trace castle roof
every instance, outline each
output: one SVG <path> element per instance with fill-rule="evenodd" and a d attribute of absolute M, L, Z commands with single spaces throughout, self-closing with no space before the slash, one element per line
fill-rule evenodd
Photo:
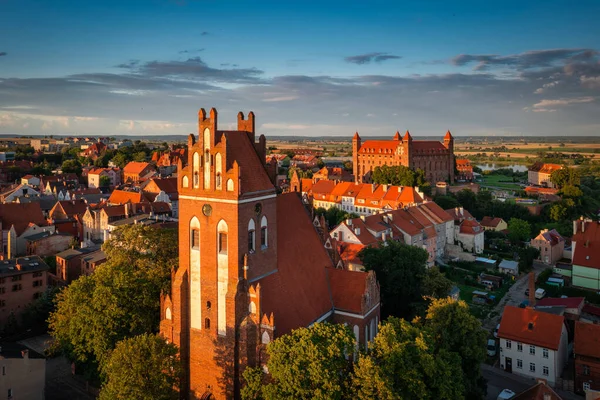
<path fill-rule="evenodd" d="M 356 132 L 353 137 L 353 140 L 360 140 L 360 136 L 359 136 L 358 132 Z"/>
<path fill-rule="evenodd" d="M 408 141 L 412 140 L 412 136 L 410 134 L 408 130 L 407 130 L 403 139 L 404 141 Z"/>
<path fill-rule="evenodd" d="M 444 140 L 451 140 L 453 139 L 453 135 L 452 137 L 450 130 L 449 132 L 449 129 L 445 135 Z"/>
<path fill-rule="evenodd" d="M 391 153 L 397 149 L 398 145 L 397 141 L 383 140 L 368 140 L 363 142 L 359 150 L 360 153 L 381 153 L 384 149 Z"/>
<path fill-rule="evenodd" d="M 393 140 L 397 140 L 395 141 L 401 140 L 401 137 L 398 131 L 396 131 L 395 136 L 394 134 Z"/>

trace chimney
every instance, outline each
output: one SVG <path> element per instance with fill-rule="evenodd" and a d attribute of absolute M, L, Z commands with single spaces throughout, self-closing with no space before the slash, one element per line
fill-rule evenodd
<path fill-rule="evenodd" d="M 360 235 L 360 228 L 358 227 L 357 226 L 354 230 L 354 232 L 356 235 Z"/>
<path fill-rule="evenodd" d="M 577 220 L 573 221 L 573 234 L 574 236 L 577 232 L 577 221 L 575 221 Z"/>
<path fill-rule="evenodd" d="M 460 208 L 460 213 L 463 214 L 464 214 L 464 210 L 462 206 Z"/>
<path fill-rule="evenodd" d="M 387 239 L 387 237 L 386 232 L 383 232 L 382 235 L 382 240 L 384 243 Z"/>
<path fill-rule="evenodd" d="M 535 305 L 535 275 L 533 271 L 529 273 L 529 307 L 533 308 Z"/>
<path fill-rule="evenodd" d="M 581 220 L 581 232 L 584 233 L 585 231 L 585 220 Z"/>
<path fill-rule="evenodd" d="M 348 218 L 347 220 L 346 218 L 346 223 L 348 226 L 352 226 L 352 219 Z"/>
<path fill-rule="evenodd" d="M 384 184 L 383 187 L 384 192 L 387 192 L 388 190 L 388 185 L 386 184 Z"/>

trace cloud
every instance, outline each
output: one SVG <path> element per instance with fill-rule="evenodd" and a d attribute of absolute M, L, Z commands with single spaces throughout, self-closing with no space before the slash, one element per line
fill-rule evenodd
<path fill-rule="evenodd" d="M 381 52 L 373 52 L 370 53 L 359 55 L 345 57 L 344 60 L 349 63 L 353 63 L 359 65 L 368 64 L 372 62 L 380 63 L 387 60 L 398 59 L 403 58 L 399 56 Z"/>
<path fill-rule="evenodd" d="M 201 34 L 201 36 L 206 36 L 210 34 L 208 31 L 203 31 Z"/>
<path fill-rule="evenodd" d="M 198 48 L 200 49 L 183 50 L 182 50 L 177 53 L 182 54 L 191 54 L 201 52 L 205 50 L 205 48 Z"/>
<path fill-rule="evenodd" d="M 261 100 L 264 102 L 275 102 L 290 101 L 298 99 L 298 96 L 291 95 L 293 96 L 282 96 L 278 97 L 268 98 Z"/>
<path fill-rule="evenodd" d="M 557 81 L 554 81 L 550 82 L 543 84 L 541 88 L 536 89 L 534 92 L 536 94 L 540 94 L 544 92 L 545 90 L 553 87 L 559 84 L 561 82 Z"/>
<path fill-rule="evenodd" d="M 505 66 L 514 67 L 518 70 L 525 70 L 533 68 L 549 67 L 558 62 L 569 60 L 579 60 L 583 59 L 588 60 L 594 57 L 599 53 L 592 49 L 579 49 L 555 49 L 528 51 L 522 53 L 503 56 L 492 54 L 483 55 L 461 54 L 456 56 L 450 60 L 450 63 L 456 66 L 463 66 L 474 63 L 477 63 L 473 68 L 474 71 L 482 71 L 487 70 L 494 66 Z"/>
<path fill-rule="evenodd" d="M 7 54 L 7 52 L 0 52 L 0 56 L 6 56 Z"/>
<path fill-rule="evenodd" d="M 585 97 L 573 98 L 549 99 L 544 99 L 537 103 L 532 106 L 532 111 L 537 112 L 554 112 L 558 110 L 554 107 L 561 106 L 566 106 L 574 104 L 589 103 L 593 103 L 596 99 L 590 96 Z"/>

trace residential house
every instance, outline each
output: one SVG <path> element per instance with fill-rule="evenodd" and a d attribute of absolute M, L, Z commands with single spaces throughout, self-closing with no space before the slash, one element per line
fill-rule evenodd
<path fill-rule="evenodd" d="M 21 182 L 22 184 L 26 184 L 34 187 L 39 188 L 41 182 L 40 178 L 33 175 L 27 174 L 29 175 L 26 175 L 21 178 Z"/>
<path fill-rule="evenodd" d="M 312 178 L 315 182 L 322 179 L 329 180 L 351 182 L 355 181 L 351 173 L 340 167 L 324 167 L 318 171 L 318 172 L 314 173 Z"/>
<path fill-rule="evenodd" d="M 95 161 L 97 159 L 105 152 L 107 148 L 105 144 L 101 142 L 98 142 L 91 145 L 85 149 L 80 153 L 81 156 L 90 158 L 91 159 Z"/>
<path fill-rule="evenodd" d="M 102 186 L 101 180 L 105 176 L 108 182 L 108 186 L 115 187 L 121 184 L 121 168 L 92 168 L 87 172 L 88 186 L 90 188 L 98 188 Z"/>
<path fill-rule="evenodd" d="M 0 369 L 2 373 L 0 377 L 0 393 L 4 398 L 18 400 L 22 399 L 31 400 L 42 400 L 46 398 L 45 388 L 46 376 L 46 359 L 38 353 L 29 349 L 25 346 L 15 342 L 8 342 L 4 343 L 0 342 Z"/>
<path fill-rule="evenodd" d="M 318 159 L 316 156 L 308 154 L 297 154 L 291 159 L 290 165 L 300 168 L 304 170 L 313 168 L 317 165 Z"/>
<path fill-rule="evenodd" d="M 573 256 L 572 263 L 572 285 L 597 291 L 600 290 L 600 222 L 585 219 L 581 219 L 574 222 L 574 234 L 572 238 L 572 252 Z"/>
<path fill-rule="evenodd" d="M 565 245 L 565 239 L 554 229 L 550 230 L 546 229 L 542 229 L 540 234 L 531 240 L 530 246 L 536 248 L 540 251 L 540 260 L 547 265 L 555 265 L 563 256 Z"/>
<path fill-rule="evenodd" d="M 85 256 L 95 252 L 100 251 L 100 246 L 96 245 L 96 246 L 85 247 L 76 249 L 72 248 L 68 249 L 56 254 L 56 274 L 58 278 L 68 284 L 82 275 L 82 258 Z"/>
<path fill-rule="evenodd" d="M 157 178 L 152 178 L 143 188 L 144 195 L 148 198 L 153 198 L 152 202 L 163 202 L 169 204 L 172 212 L 172 216 L 176 218 L 178 217 L 178 206 L 179 202 L 177 184 L 177 178 L 165 178 L 161 179 Z"/>
<path fill-rule="evenodd" d="M 3 259 L 15 257 L 26 253 L 26 237 L 46 230 L 50 232 L 54 232 L 54 226 L 49 226 L 38 203 L 27 203 L 23 204 L 17 203 L 7 203 L 5 204 L 0 204 L 0 225 L 2 229 L 2 235 L 0 245 Z"/>
<path fill-rule="evenodd" d="M 49 267 L 39 256 L 31 256 L 27 257 L 13 258 L 0 261 L 0 326 L 4 325 L 12 312 L 18 318 L 26 307 L 40 296 L 47 288 L 47 274 Z"/>
<path fill-rule="evenodd" d="M 132 161 L 127 164 L 123 169 L 123 182 L 127 182 L 138 183 L 143 179 L 147 178 L 151 176 L 155 173 L 155 168 L 153 165 L 146 162 L 140 162 Z"/>
<path fill-rule="evenodd" d="M 36 255 L 42 257 L 52 256 L 70 247 L 74 238 L 70 233 L 58 232 L 51 233 L 46 231 L 47 232 L 42 232 L 26 237 L 27 255 Z"/>
<path fill-rule="evenodd" d="M 82 219 L 88 207 L 86 200 L 64 200 L 62 201 L 58 201 L 50 212 L 48 218 L 50 222 L 54 225 L 59 232 L 69 233 L 77 239 L 77 241 L 81 241 L 83 237 L 83 223 Z"/>
<path fill-rule="evenodd" d="M 266 163 L 269 164 L 273 159 L 276 161 L 278 169 L 279 168 L 286 168 L 290 166 L 290 159 L 288 155 L 286 154 L 270 154 L 266 156 Z"/>
<path fill-rule="evenodd" d="M 131 215 L 135 214 L 135 205 L 129 204 L 120 205 L 104 206 L 97 209 L 88 209 L 83 217 L 83 233 L 84 241 L 89 242 L 103 242 L 107 236 L 109 223 L 122 219 L 127 218 Z"/>
<path fill-rule="evenodd" d="M 484 216 L 480 223 L 484 230 L 496 231 L 500 232 L 506 230 L 508 227 L 507 222 L 502 219 L 503 218 L 495 217 L 495 218 L 487 216 Z"/>
<path fill-rule="evenodd" d="M 507 274 L 514 276 L 518 276 L 519 272 L 518 263 L 517 261 L 507 260 L 504 259 L 499 263 L 498 268 L 499 272 Z"/>
<path fill-rule="evenodd" d="M 15 202 L 19 204 L 38 203 L 42 211 L 44 218 L 48 218 L 50 212 L 54 207 L 56 203 L 56 199 L 54 196 L 40 195 L 42 196 L 26 197 L 21 197 L 17 198 Z"/>
<path fill-rule="evenodd" d="M 575 331 L 573 352 L 575 360 L 575 393 L 583 394 L 590 390 L 600 391 L 600 325 L 576 321 L 575 324 Z"/>
<path fill-rule="evenodd" d="M 541 311 L 546 307 L 560 307 L 564 308 L 563 314 L 567 320 L 578 320 L 583 311 L 585 303 L 585 297 L 577 297 L 555 298 L 547 297 L 540 300 L 536 300 L 535 309 Z"/>
<path fill-rule="evenodd" d="M 545 379 L 552 387 L 561 375 L 564 367 L 568 360 L 567 346 L 568 342 L 568 335 L 563 316 L 538 311 L 531 308 L 522 308 L 510 306 L 505 306 L 498 334 L 500 344 L 500 365 L 505 371 L 536 379 Z"/>
<path fill-rule="evenodd" d="M 457 207 L 457 208 L 445 210 L 454 219 L 455 233 L 455 240 L 460 244 L 464 251 L 470 252 L 478 254 L 482 253 L 484 248 L 484 230 L 481 226 L 469 212 L 462 207 Z"/>
<path fill-rule="evenodd" d="M 551 181 L 551 174 L 555 171 L 563 168 L 561 165 L 541 162 L 537 162 L 528 169 L 528 183 L 531 185 L 541 186 L 550 188 L 554 188 L 555 186 Z"/>
<path fill-rule="evenodd" d="M 94 273 L 98 266 L 102 264 L 107 261 L 106 254 L 101 250 L 97 250 L 86 254 L 82 256 L 81 261 L 81 275 L 89 276 Z"/>
<path fill-rule="evenodd" d="M 21 197 L 26 197 L 39 196 L 40 192 L 33 186 L 26 184 L 21 183 L 21 184 L 10 187 L 6 189 L 0 193 L 0 202 L 4 203 L 8 203 L 17 201 Z"/>
<path fill-rule="evenodd" d="M 512 400 L 564 400 L 555 391 L 542 380 L 538 380 L 536 384 L 524 391 L 510 398 Z"/>
<path fill-rule="evenodd" d="M 139 203 L 146 201 L 146 199 L 141 191 L 118 190 L 118 189 L 112 192 L 107 202 L 110 205 L 120 205 L 130 203 L 134 204 Z"/>

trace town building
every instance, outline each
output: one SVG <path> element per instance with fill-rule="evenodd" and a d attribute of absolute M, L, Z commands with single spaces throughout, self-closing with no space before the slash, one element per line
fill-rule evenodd
<path fill-rule="evenodd" d="M 179 200 L 177 185 L 177 178 L 153 178 L 142 188 L 146 198 L 154 202 L 163 202 L 169 204 L 174 218 L 178 218 Z"/>
<path fill-rule="evenodd" d="M 507 260 L 503 259 L 499 264 L 498 267 L 498 271 L 502 273 L 508 274 L 514 276 L 518 276 L 519 272 L 518 263 L 517 261 Z"/>
<path fill-rule="evenodd" d="M 379 286 L 373 273 L 337 270 L 298 193 L 278 194 L 265 169 L 266 139 L 262 134 L 256 142 L 254 115 L 251 111 L 247 118 L 239 112 L 236 131 L 221 131 L 217 129 L 217 111 L 213 108 L 208 115 L 202 108 L 198 114 L 199 135 L 189 135 L 187 166 L 178 169 L 179 215 L 179 266 L 173 273 L 171 294 L 162 296 L 160 332 L 166 339 L 179 347 L 184 372 L 180 388 L 182 398 L 198 398 L 211 399 L 239 398 L 241 376 L 246 366 L 264 366 L 266 361 L 266 345 L 276 338 L 300 327 L 306 327 L 321 321 L 347 324 L 356 337 L 357 346 L 362 346 L 376 335 L 379 318 Z"/>
<path fill-rule="evenodd" d="M 551 174 L 555 171 L 563 168 L 561 165 L 541 162 L 537 162 L 528 169 L 528 182 L 530 185 L 541 186 L 549 188 L 555 188 L 555 185 L 551 181 Z"/>
<path fill-rule="evenodd" d="M 458 175 L 454 178 L 458 181 L 466 181 L 470 182 L 474 180 L 473 167 L 471 164 L 470 160 L 466 159 L 456 159 L 456 168 Z"/>
<path fill-rule="evenodd" d="M 39 203 L 8 203 L 4 204 L 0 204 L 0 226 L 2 230 L 2 236 L 0 240 L 1 259 L 12 258 L 26 254 L 26 238 L 31 235 L 36 234 L 43 231 L 54 232 L 54 226 L 48 224 L 43 214 Z"/>
<path fill-rule="evenodd" d="M 155 169 L 153 165 L 149 163 L 145 162 L 140 162 L 130 161 L 123 169 L 123 182 L 127 182 L 136 183 L 140 182 L 143 178 L 148 178 L 155 173 Z"/>
<path fill-rule="evenodd" d="M 16 202 L 19 198 L 24 197 L 32 197 L 39 196 L 40 193 L 35 187 L 28 184 L 21 183 L 17 185 L 7 188 L 0 193 L 0 202 L 5 203 Z"/>
<path fill-rule="evenodd" d="M 597 291 L 600 290 L 600 223 L 583 218 L 574 222 L 574 234 L 572 238 L 572 285 Z"/>
<path fill-rule="evenodd" d="M 446 210 L 446 212 L 454 219 L 455 233 L 455 239 L 464 251 L 470 252 L 478 254 L 482 253 L 484 248 L 484 230 L 481 226 L 469 212 L 462 207 L 457 207 L 457 208 Z"/>
<path fill-rule="evenodd" d="M 568 360 L 567 346 L 568 342 L 568 335 L 563 316 L 539 311 L 529 308 L 522 308 L 510 306 L 505 306 L 498 333 L 500 353 L 500 365 L 505 371 L 536 379 L 545 379 L 550 386 L 554 386 Z"/>
<path fill-rule="evenodd" d="M 46 397 L 45 390 L 46 368 L 46 359 L 38 353 L 18 343 L 4 343 L 0 342 L 0 392 L 3 398 L 17 400 L 23 399 L 30 400 L 44 400 Z"/>
<path fill-rule="evenodd" d="M 507 222 L 502 219 L 503 218 L 495 217 L 484 216 L 481 221 L 480 224 L 483 228 L 485 230 L 495 231 L 500 232 L 506 230 L 508 226 Z"/>
<path fill-rule="evenodd" d="M 356 183 L 372 182 L 372 174 L 375 168 L 383 165 L 392 166 L 405 166 L 414 170 L 419 169 L 423 170 L 428 181 L 434 183 L 440 181 L 454 182 L 455 178 L 454 169 L 454 140 L 449 130 L 445 135 L 443 143 L 436 141 L 425 141 L 413 140 L 408 130 L 402 139 L 398 131 L 391 140 L 367 140 L 363 142 L 357 131 L 353 138 L 353 171 Z"/>
<path fill-rule="evenodd" d="M 565 245 L 565 240 L 555 229 L 549 230 L 544 228 L 535 238 L 531 239 L 530 246 L 540 250 L 540 255 L 539 259 L 545 264 L 550 265 L 555 265 L 563 256 Z"/>
<path fill-rule="evenodd" d="M 105 177 L 108 182 L 108 186 L 115 187 L 121 184 L 121 168 L 93 168 L 89 170 L 87 174 L 88 184 L 88 188 L 100 188 L 102 185 L 101 178 Z"/>
<path fill-rule="evenodd" d="M 563 308 L 562 314 L 567 321 L 573 321 L 579 319 L 585 305 L 585 297 L 572 297 L 558 298 L 546 297 L 536 301 L 535 309 L 542 312 L 547 307 L 554 308 L 559 307 Z"/>
<path fill-rule="evenodd" d="M 318 171 L 319 172 L 314 173 L 312 178 L 314 182 L 316 182 L 323 179 L 337 181 L 354 182 L 354 178 L 351 173 L 340 167 L 324 167 Z"/>
<path fill-rule="evenodd" d="M 94 143 L 85 149 L 80 153 L 81 156 L 89 158 L 94 161 L 97 159 L 106 151 L 107 147 L 104 143 L 100 142 L 96 142 L 98 143 Z"/>
<path fill-rule="evenodd" d="M 27 245 L 26 254 L 29 255 L 36 255 L 42 257 L 54 256 L 56 254 L 70 247 L 74 238 L 72 234 L 61 232 L 56 232 L 52 233 L 47 231 L 45 231 L 32 235 L 26 237 L 26 247 Z"/>
<path fill-rule="evenodd" d="M 590 390 L 600 391 L 600 325 L 576 321 L 575 324 L 575 331 L 573 351 L 575 360 L 575 393 L 583 394 Z"/>
<path fill-rule="evenodd" d="M 17 319 L 28 305 L 38 298 L 47 288 L 47 272 L 50 268 L 39 256 L 30 256 L 26 257 L 14 258 L 0 261 L 0 326 L 4 325 L 12 312 Z"/>
<path fill-rule="evenodd" d="M 97 252 L 102 252 L 100 246 L 95 246 L 85 247 L 77 249 L 71 248 L 56 254 L 56 277 L 66 284 L 69 284 L 83 274 L 82 269 L 82 259 L 87 255 Z"/>

